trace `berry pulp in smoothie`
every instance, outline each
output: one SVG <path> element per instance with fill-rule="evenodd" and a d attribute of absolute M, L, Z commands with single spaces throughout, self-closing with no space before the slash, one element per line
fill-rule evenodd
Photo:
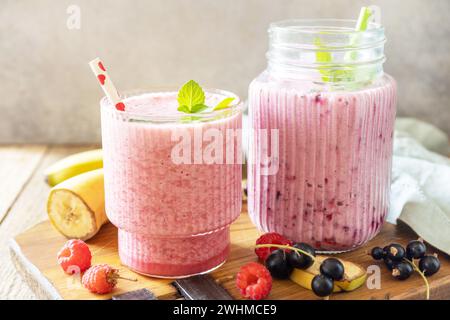
<path fill-rule="evenodd" d="M 256 129 L 250 143 L 249 156 L 251 160 L 248 172 L 248 201 L 249 215 L 258 228 L 266 232 L 277 232 L 297 242 L 305 242 L 320 250 L 331 251 L 348 250 L 361 245 L 369 240 L 380 230 L 388 210 L 396 93 L 396 85 L 392 78 L 385 75 L 370 86 L 356 90 L 323 92 L 312 90 L 309 82 L 281 83 L 271 81 L 266 72 L 253 81 L 249 90 L 249 113 L 252 128 Z M 272 128 L 278 131 L 278 169 L 276 173 L 268 175 L 263 174 L 261 163 L 266 147 L 261 144 L 261 131 L 257 129 L 265 129 L 270 138 Z"/>

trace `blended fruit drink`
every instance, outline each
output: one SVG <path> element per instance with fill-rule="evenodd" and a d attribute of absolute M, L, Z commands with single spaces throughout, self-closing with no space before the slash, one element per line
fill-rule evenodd
<path fill-rule="evenodd" d="M 123 264 L 142 274 L 163 277 L 180 277 L 207 272 L 222 264 L 227 257 L 229 250 L 229 225 L 238 217 L 241 207 L 241 165 L 238 159 L 239 145 L 235 135 L 231 139 L 226 135 L 228 131 L 239 131 L 241 127 L 241 114 L 239 103 L 224 110 L 189 115 L 178 111 L 177 92 L 154 92 L 129 97 L 123 100 L 126 107 L 125 112 L 117 111 L 105 97 L 101 102 L 102 134 L 104 157 L 104 167 L 106 212 L 112 223 L 118 227 L 119 253 Z M 211 161 L 207 156 L 211 151 L 212 135 L 219 147 L 215 152 L 220 154 L 234 143 L 229 163 L 224 160 Z M 236 97 L 230 93 L 220 90 L 207 92 L 205 104 L 213 104 L 227 97 Z"/>
<path fill-rule="evenodd" d="M 384 61 L 383 48 L 385 40 L 383 28 L 372 22 L 364 32 L 353 32 L 354 21 L 337 20 L 282 21 L 271 25 L 269 32 L 271 41 L 268 56 L 268 69 L 251 83 L 249 91 L 249 110 L 251 125 L 254 130 L 250 138 L 248 181 L 248 206 L 251 219 L 261 230 L 279 233 L 297 242 L 305 242 L 320 250 L 329 251 L 344 251 L 362 245 L 379 232 L 388 211 L 394 123 L 396 108 L 396 85 L 394 80 L 383 72 L 382 65 Z M 264 159 L 271 156 L 277 167 L 270 170 L 264 167 Z M 271 145 L 275 139 L 276 148 Z"/>

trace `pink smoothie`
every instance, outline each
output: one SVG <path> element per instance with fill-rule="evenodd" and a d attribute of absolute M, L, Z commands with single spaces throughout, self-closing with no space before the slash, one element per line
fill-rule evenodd
<path fill-rule="evenodd" d="M 373 237 L 380 229 L 386 216 L 389 199 L 390 177 L 395 110 L 396 85 L 392 78 L 385 75 L 370 86 L 359 90 L 319 92 L 311 90 L 311 83 L 297 81 L 293 84 L 285 83 L 275 85 L 269 77 L 264 73 L 250 85 L 250 97 L 249 112 L 253 128 L 279 129 L 279 171 L 273 175 L 261 175 L 261 150 L 259 133 L 251 142 L 249 154 L 254 160 L 248 171 L 248 206 L 251 219 L 261 230 L 278 232 L 295 241 L 309 243 L 318 249 L 335 251 L 346 250 L 359 246 Z"/>
<path fill-rule="evenodd" d="M 229 251 L 229 225 L 238 217 L 241 207 L 241 165 L 236 161 L 232 164 L 199 164 L 173 163 L 172 150 L 181 139 L 175 133 L 188 132 L 192 138 L 195 132 L 202 133 L 212 128 L 224 134 L 223 142 L 226 147 L 225 130 L 230 129 L 241 129 L 241 113 L 236 108 L 232 113 L 207 121 L 192 121 L 179 119 L 184 115 L 177 111 L 176 93 L 172 92 L 143 94 L 125 99 L 126 113 L 115 111 L 104 99 L 102 103 L 102 139 L 103 143 L 106 211 L 110 220 L 119 230 L 119 252 L 122 263 L 134 270 L 144 274 L 163 277 L 179 277 L 206 272 L 216 267 L 225 261 Z M 222 93 L 207 94 L 206 104 L 212 105 L 225 97 Z M 194 159 L 194 142 L 192 142 L 192 159 Z M 237 157 L 238 148 L 234 148 L 234 157 Z M 209 143 L 203 141 L 203 148 Z M 172 140 L 173 132 L 177 138 Z"/>

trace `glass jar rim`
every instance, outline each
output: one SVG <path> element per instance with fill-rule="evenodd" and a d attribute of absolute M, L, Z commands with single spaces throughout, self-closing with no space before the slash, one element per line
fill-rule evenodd
<path fill-rule="evenodd" d="M 320 83 L 328 83 L 339 88 L 343 85 L 351 85 L 365 83 L 381 76 L 383 72 L 383 64 L 385 60 L 384 47 L 386 40 L 383 26 L 378 23 L 370 22 L 367 29 L 363 31 L 356 30 L 357 21 L 348 19 L 292 19 L 272 23 L 269 27 L 269 49 L 266 54 L 268 62 L 268 69 L 272 75 L 282 78 L 305 79 Z"/>
<path fill-rule="evenodd" d="M 317 18 L 319 19 L 291 19 L 274 22 L 269 25 L 269 31 L 288 31 L 291 33 L 301 33 L 308 34 L 322 32 L 326 32 L 326 34 L 349 34 L 347 35 L 365 33 L 384 33 L 384 28 L 381 24 L 373 22 L 369 22 L 367 30 L 361 31 L 355 30 L 354 26 L 357 24 L 357 20 L 349 19 Z M 349 25 L 344 27 L 338 25 L 345 25 L 345 24 Z M 328 28 L 323 30 L 317 28 Z M 316 27 L 317 29 L 311 29 Z"/>
<path fill-rule="evenodd" d="M 210 88 L 203 88 L 205 94 L 221 95 L 226 98 L 230 97 L 234 98 L 233 102 L 225 109 L 215 111 L 211 110 L 191 114 L 187 113 L 179 112 L 169 115 L 153 114 L 150 112 L 142 114 L 131 111 L 118 111 L 111 102 L 108 97 L 105 96 L 101 98 L 100 103 L 101 108 L 107 108 L 106 110 L 121 118 L 125 121 L 129 121 L 155 123 L 185 123 L 183 122 L 196 123 L 209 122 L 229 117 L 241 111 L 243 107 L 243 103 L 237 94 L 227 90 Z M 121 99 L 125 99 L 148 94 L 166 94 L 177 93 L 180 87 L 170 86 L 152 86 L 144 89 L 125 90 L 120 95 Z M 185 121 L 187 119 L 191 121 Z"/>
<path fill-rule="evenodd" d="M 371 48 L 384 44 L 386 39 L 383 25 L 374 22 L 370 22 L 367 29 L 363 31 L 359 31 L 355 29 L 357 21 L 348 19 L 293 19 L 271 23 L 268 30 L 270 40 L 272 46 L 281 47 L 288 47 L 306 50 L 317 50 L 317 43 L 314 42 L 319 40 L 321 44 L 320 51 L 327 50 L 333 50 L 338 51 Z M 353 41 L 358 38 L 357 42 Z"/>

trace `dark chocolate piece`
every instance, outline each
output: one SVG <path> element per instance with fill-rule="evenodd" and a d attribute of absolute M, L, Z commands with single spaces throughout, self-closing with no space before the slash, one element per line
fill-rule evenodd
<path fill-rule="evenodd" d="M 143 288 L 145 289 L 141 289 L 133 291 L 128 292 L 114 296 L 112 296 L 112 300 L 157 300 L 157 299 L 153 293 L 147 289 Z"/>
<path fill-rule="evenodd" d="M 176 280 L 173 284 L 179 291 L 184 298 L 188 300 L 233 300 L 232 296 L 209 275 L 201 275 L 182 279 Z"/>

